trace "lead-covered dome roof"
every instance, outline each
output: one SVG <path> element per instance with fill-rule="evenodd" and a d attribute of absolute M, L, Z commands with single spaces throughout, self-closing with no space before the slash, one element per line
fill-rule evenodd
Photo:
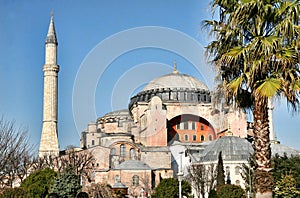
<path fill-rule="evenodd" d="M 139 102 L 148 102 L 152 97 L 156 96 L 160 97 L 163 102 L 170 102 L 175 103 L 173 102 L 188 103 L 210 103 L 211 99 L 210 92 L 207 86 L 202 82 L 196 78 L 185 74 L 180 74 L 174 66 L 174 71 L 173 73 L 161 76 L 152 80 L 145 86 L 143 90 L 136 95 L 131 98 L 129 105 L 129 110 L 131 110 L 134 104 L 136 104 Z"/>
<path fill-rule="evenodd" d="M 224 161 L 247 161 L 253 150 L 252 146 L 246 139 L 234 136 L 225 136 L 216 140 L 208 145 L 203 152 L 203 154 L 200 158 L 200 161 L 217 161 L 219 153 L 222 152 L 222 157 Z"/>
<path fill-rule="evenodd" d="M 179 89 L 197 89 L 208 90 L 208 88 L 204 83 L 197 79 L 191 76 L 184 74 L 175 73 L 171 73 L 154 79 L 152 80 L 144 87 L 143 91 L 157 89 L 161 89 L 165 88 L 174 89 L 174 88 Z"/>
<path fill-rule="evenodd" d="M 128 122 L 132 121 L 132 119 L 130 115 L 128 110 L 126 109 L 122 109 L 124 110 L 118 110 L 111 112 L 108 113 L 101 117 L 100 117 L 97 119 L 99 123 L 104 123 L 121 122 Z"/>

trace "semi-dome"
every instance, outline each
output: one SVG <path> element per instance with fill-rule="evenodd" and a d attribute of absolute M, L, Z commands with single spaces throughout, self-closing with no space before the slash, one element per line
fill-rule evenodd
<path fill-rule="evenodd" d="M 184 74 L 175 73 L 171 73 L 154 79 L 147 84 L 144 88 L 143 91 L 155 89 L 165 89 L 167 88 L 172 89 L 176 88 L 177 89 L 199 89 L 208 90 L 208 88 L 204 83 L 197 79 L 191 76 Z"/>

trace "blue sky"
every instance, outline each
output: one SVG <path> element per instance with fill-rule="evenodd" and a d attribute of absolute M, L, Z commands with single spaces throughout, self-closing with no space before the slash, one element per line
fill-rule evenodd
<path fill-rule="evenodd" d="M 0 114 L 10 120 L 15 119 L 17 124 L 28 128 L 31 141 L 38 149 L 42 123 L 43 74 L 42 69 L 44 62 L 44 45 L 50 18 L 50 12 L 53 11 L 58 42 L 58 62 L 60 66 L 59 79 L 59 120 L 58 124 L 59 138 L 61 149 L 69 145 L 79 145 L 80 133 L 87 125 L 89 121 L 95 121 L 97 117 L 114 110 L 127 108 L 129 98 L 148 82 L 155 77 L 171 72 L 173 61 L 176 60 L 179 71 L 196 77 L 208 84 L 212 88 L 211 72 L 208 65 L 203 61 L 203 48 L 208 42 L 209 38 L 206 31 L 201 30 L 201 20 L 210 19 L 209 1 L 199 0 L 155 0 L 99 1 L 65 0 L 61 1 L 35 0 L 31 1 L 19 0 L 8 1 L 0 0 Z M 300 149 L 299 123 L 300 115 L 293 116 L 287 111 L 285 101 L 276 104 L 274 115 L 274 128 L 279 140 L 284 144 L 295 148 Z M 97 63 L 93 66 L 95 71 L 85 75 L 84 69 L 89 67 L 89 61 Z M 94 113 L 87 116 L 83 109 L 93 108 Z M 94 90 L 85 89 L 90 81 Z M 141 36 L 138 31 L 147 30 L 148 33 Z M 83 74 L 87 78 L 82 81 L 79 76 Z M 134 47 L 135 41 L 146 41 L 138 43 Z M 85 100 L 92 96 L 94 100 Z M 97 66 L 102 67 L 102 71 L 98 70 Z M 199 55 L 200 59 L 192 58 Z M 94 74 L 95 80 L 91 80 Z M 78 115 L 81 110 L 82 114 Z"/>

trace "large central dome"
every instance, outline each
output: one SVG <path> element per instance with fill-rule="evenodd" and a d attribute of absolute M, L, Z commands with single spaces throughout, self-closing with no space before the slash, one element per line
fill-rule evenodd
<path fill-rule="evenodd" d="M 167 88 L 174 89 L 174 88 L 179 89 L 197 89 L 208 90 L 208 88 L 204 83 L 193 77 L 185 74 L 181 74 L 177 73 L 174 72 L 174 73 L 169 74 L 156 78 L 151 81 L 144 87 L 143 91 L 157 89 Z"/>
<path fill-rule="evenodd" d="M 173 73 L 162 76 L 154 79 L 147 84 L 141 92 L 131 98 L 129 105 L 129 110 L 131 110 L 134 104 L 136 104 L 139 102 L 148 102 L 152 97 L 156 96 L 160 97 L 163 102 L 180 103 L 210 103 L 211 99 L 210 92 L 208 88 L 204 83 L 197 79 L 191 76 L 184 74 L 179 74 L 176 68 L 176 62 L 174 65 L 174 69 Z"/>

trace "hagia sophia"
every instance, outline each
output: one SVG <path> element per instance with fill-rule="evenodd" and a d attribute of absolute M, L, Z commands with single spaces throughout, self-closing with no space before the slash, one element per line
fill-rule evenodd
<path fill-rule="evenodd" d="M 128 188 L 128 194 L 139 197 L 143 197 L 146 190 L 155 188 L 162 179 L 176 177 L 181 173 L 186 176 L 188 167 L 192 164 L 217 164 L 218 154 L 222 151 L 226 179 L 231 181 L 231 183 L 245 187 L 244 181 L 240 173 L 242 164 L 247 164 L 249 156 L 253 151 L 250 141 L 252 134 L 251 123 L 247 122 L 246 113 L 231 106 L 221 105 L 214 105 L 212 92 L 205 84 L 195 77 L 181 73 L 177 69 L 176 61 L 174 64 L 174 69 L 172 73 L 158 77 L 152 80 L 138 93 L 131 98 L 127 108 L 117 111 L 109 112 L 92 122 L 87 124 L 87 128 L 81 133 L 80 148 L 84 150 L 90 150 L 96 159 L 93 171 L 93 183 L 107 183 L 113 187 Z M 43 125 L 39 153 L 39 157 L 51 153 L 59 154 L 59 149 L 57 131 L 57 95 L 58 83 L 57 78 L 59 70 L 57 63 L 57 41 L 53 18 L 52 16 L 50 23 L 46 40 L 46 49 L 44 70 L 44 100 Z M 272 129 L 270 135 L 272 142 L 272 151 L 281 154 L 285 153 L 299 155 L 298 151 L 278 143 Z M 268 114 L 272 115 L 272 110 L 270 106 Z M 90 181 L 83 181 L 87 186 Z M 272 117 L 269 124 L 272 125 Z"/>

